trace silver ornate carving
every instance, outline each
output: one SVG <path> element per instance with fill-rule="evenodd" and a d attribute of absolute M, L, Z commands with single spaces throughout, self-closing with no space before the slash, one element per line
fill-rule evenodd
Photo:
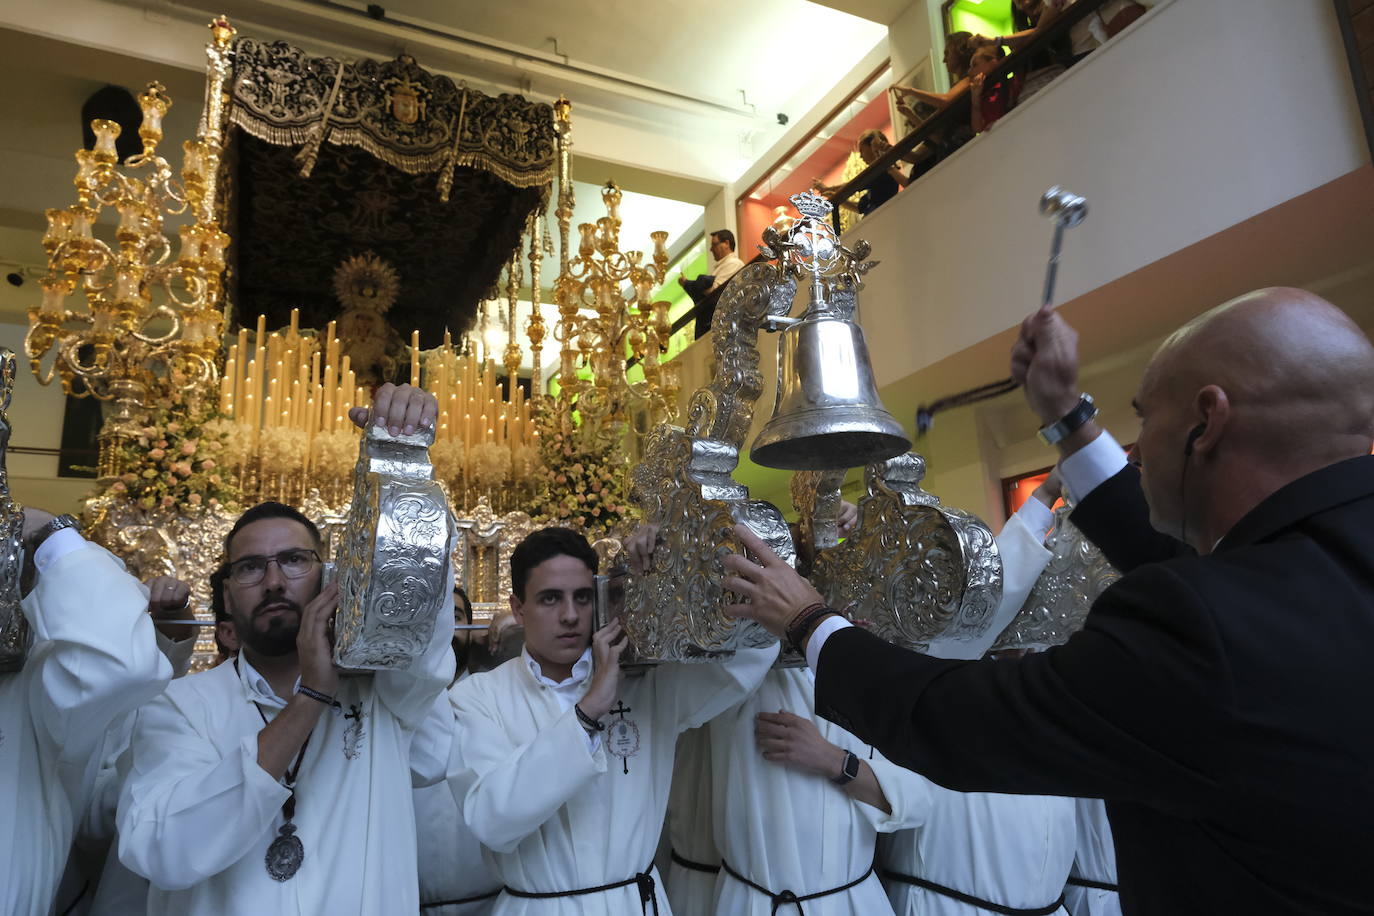
<path fill-rule="evenodd" d="M 838 509 L 838 475 L 817 474 L 794 484 L 804 520 L 803 529 L 818 546 L 811 580 L 830 603 L 885 640 L 920 652 L 936 639 L 973 640 L 985 635 L 1002 596 L 1002 562 L 992 533 L 987 526 L 971 514 L 946 506 L 920 486 L 925 473 L 924 458 L 913 453 L 866 467 L 867 495 L 859 501 L 859 521 L 855 531 L 841 544 L 834 546 L 834 516 Z M 808 488 L 818 496 L 813 497 L 803 492 Z M 807 512 L 809 499 L 816 508 Z"/>
<path fill-rule="evenodd" d="M 780 511 L 769 503 L 749 499 L 748 490 L 732 478 L 762 385 L 757 338 L 765 319 L 787 315 L 795 294 L 795 281 L 776 265 L 764 263 L 746 266 L 727 288 L 713 322 L 712 342 L 715 367 L 711 383 L 695 392 L 690 403 L 688 429 L 662 423 L 648 436 L 643 459 L 632 471 L 632 496 L 641 508 L 644 521 L 659 527 L 660 542 L 653 554 L 653 568 L 646 574 L 627 577 L 624 620 L 630 643 L 624 662 L 701 661 L 722 657 L 739 648 L 769 645 L 774 639 L 755 623 L 728 618 L 722 609 L 736 599 L 721 587 L 724 555 L 743 550 L 733 526 L 742 521 L 783 558 L 793 561 L 793 541 Z"/>
<path fill-rule="evenodd" d="M 1069 519 L 1070 507 L 1064 506 L 1056 512 L 1056 525 L 1045 541 L 1052 555 L 1023 606 L 993 645 L 994 650 L 1017 648 L 1043 649 L 1066 642 L 1071 635 L 1083 627 L 1092 604 L 1103 591 L 1119 578 L 1120 574 Z"/>
<path fill-rule="evenodd" d="M 405 669 L 428 648 L 437 619 L 449 623 L 452 584 L 445 574 L 457 531 L 443 489 L 434 479 L 427 451 L 433 440 L 433 430 L 420 430 L 412 435 L 394 435 L 371 423 L 360 441 L 360 455 L 354 478 L 354 494 L 340 551 L 335 557 L 340 604 L 335 619 L 335 663 L 350 669 Z"/>
<path fill-rule="evenodd" d="M 21 577 L 23 566 L 23 510 L 11 500 L 6 469 L 6 453 L 12 429 L 8 417 L 17 366 L 15 352 L 0 346 L 0 671 L 16 671 L 22 668 L 30 644 L 31 632 L 21 607 Z"/>

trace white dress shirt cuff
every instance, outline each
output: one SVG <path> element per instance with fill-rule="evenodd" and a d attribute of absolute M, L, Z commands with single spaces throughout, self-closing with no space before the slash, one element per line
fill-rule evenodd
<path fill-rule="evenodd" d="M 1077 504 L 1097 487 L 1121 471 L 1127 465 L 1127 454 L 1109 432 L 1104 430 L 1094 440 L 1072 454 L 1062 459 L 1059 464 L 1061 478 L 1072 501 Z"/>
<path fill-rule="evenodd" d="M 820 654 L 825 640 L 832 634 L 841 629 L 852 626 L 850 622 L 837 614 L 823 620 L 815 629 L 809 639 L 806 650 L 806 660 L 808 665 L 813 671 L 817 670 Z"/>
<path fill-rule="evenodd" d="M 1033 496 L 1024 502 L 1015 514 L 1024 524 L 1028 530 L 1043 538 L 1054 523 L 1054 515 L 1050 508 L 1044 505 L 1039 499 Z"/>
<path fill-rule="evenodd" d="M 84 546 L 88 543 L 75 528 L 68 527 L 59 529 L 44 539 L 35 552 L 33 559 L 36 571 L 41 574 L 60 558 Z"/>

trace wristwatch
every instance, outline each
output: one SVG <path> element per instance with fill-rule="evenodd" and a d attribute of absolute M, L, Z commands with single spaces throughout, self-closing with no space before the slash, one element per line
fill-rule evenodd
<path fill-rule="evenodd" d="M 1084 393 L 1077 404 L 1063 418 L 1038 430 L 1038 436 L 1046 444 L 1052 446 L 1057 444 L 1097 416 L 1099 411 L 1091 396 Z"/>
<path fill-rule="evenodd" d="M 36 531 L 26 540 L 25 545 L 26 550 L 31 556 L 46 539 L 59 530 L 66 528 L 75 528 L 80 531 L 80 523 L 75 517 L 69 514 L 63 514 L 54 518 Z"/>
<path fill-rule="evenodd" d="M 831 778 L 831 782 L 838 786 L 843 786 L 854 780 L 858 776 L 860 760 L 852 751 L 846 751 L 844 761 L 839 775 Z"/>

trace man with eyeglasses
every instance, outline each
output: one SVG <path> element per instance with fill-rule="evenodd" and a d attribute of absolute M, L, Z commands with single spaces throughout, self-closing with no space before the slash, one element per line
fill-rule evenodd
<path fill-rule="evenodd" d="M 225 563 L 211 576 L 216 614 L 227 614 L 241 647 L 237 660 L 182 679 L 138 713 L 132 745 L 132 767 L 118 805 L 119 855 L 127 866 L 151 880 L 148 914 L 368 914 L 417 912 L 416 833 L 411 797 L 411 742 L 453 674 L 452 630 L 437 625 L 427 652 L 407 669 L 342 678 L 333 665 L 330 630 L 338 588 L 322 581 L 322 546 L 316 526 L 293 508 L 268 501 L 245 512 L 225 539 Z M 374 421 L 396 432 L 432 425 L 438 410 L 434 397 L 418 389 L 385 385 L 374 395 Z M 367 422 L 367 409 L 355 409 L 350 418 L 361 427 Z M 439 771 L 415 775 L 417 785 L 443 776 Z M 445 745 L 447 735 L 430 738 Z"/>

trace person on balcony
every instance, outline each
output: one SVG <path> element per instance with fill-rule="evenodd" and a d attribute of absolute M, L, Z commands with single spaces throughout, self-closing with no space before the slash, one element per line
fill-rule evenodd
<path fill-rule="evenodd" d="M 911 177 L 895 162 L 878 176 L 856 202 L 842 201 L 838 205 L 862 215 L 867 215 L 892 198 L 911 181 Z M 892 145 L 881 129 L 873 128 L 863 132 L 856 142 L 856 150 L 866 165 L 871 165 L 892 151 Z M 832 199 L 842 186 L 838 185 L 826 185 L 814 178 L 811 187 L 817 192 Z M 915 164 L 922 160 L 913 152 L 902 155 L 902 160 Z"/>
<path fill-rule="evenodd" d="M 699 338 L 708 333 L 719 297 L 728 281 L 746 265 L 736 252 L 735 235 L 728 228 L 711 232 L 709 239 L 709 252 L 713 263 L 709 271 L 691 280 L 679 275 L 678 283 L 690 296 L 697 308 L 695 337 Z"/>
<path fill-rule="evenodd" d="M 970 81 L 971 103 L 970 126 L 975 134 L 988 130 L 1017 103 L 1021 81 L 1019 76 L 997 73 L 1003 54 L 1000 46 L 988 45 L 979 48 L 974 52 L 970 67 Z"/>

